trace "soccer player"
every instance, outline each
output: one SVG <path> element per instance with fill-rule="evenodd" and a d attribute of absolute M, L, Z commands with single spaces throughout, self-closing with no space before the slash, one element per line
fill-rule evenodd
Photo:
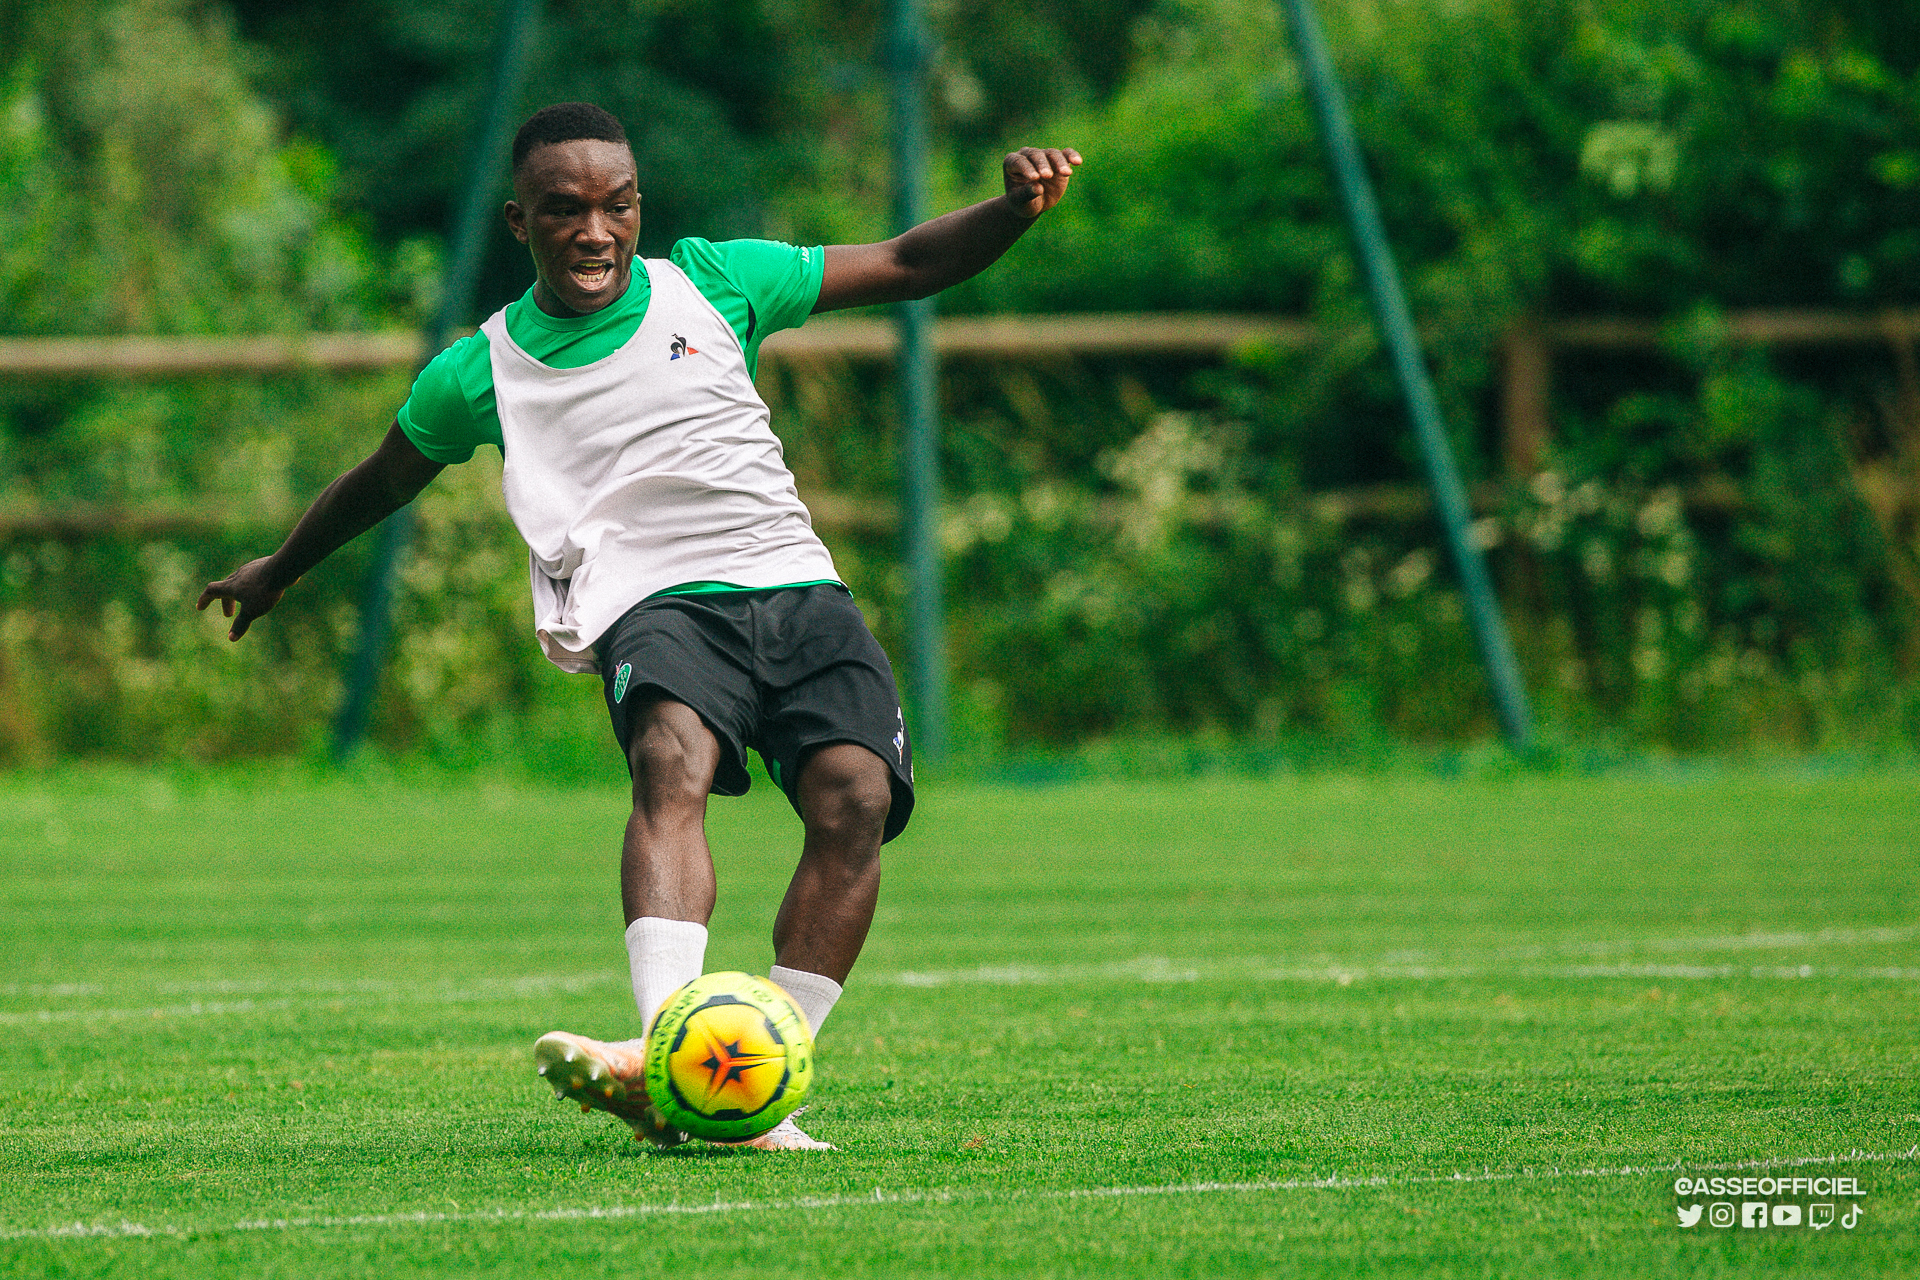
<path fill-rule="evenodd" d="M 816 312 L 925 297 L 987 268 L 1063 195 L 1080 156 L 1071 149 L 1024 148 L 1004 158 L 1005 195 L 936 218 L 881 244 L 818 247 L 681 239 L 663 260 L 635 260 L 641 201 L 634 160 L 619 121 L 591 104 L 563 103 L 538 111 L 517 131 L 506 223 L 532 253 L 534 286 L 426 366 L 377 449 L 318 496 L 279 549 L 205 588 L 197 607 L 220 601 L 235 641 L 324 557 L 413 499 L 440 470 L 489 443 L 503 451 L 505 506 L 528 544 L 536 636 L 546 656 L 565 671 L 600 674 L 613 729 L 630 766 L 633 806 L 622 843 L 621 892 L 640 1037 L 610 1044 L 556 1031 L 535 1044 L 536 1066 L 558 1095 L 613 1114 L 662 1146 L 683 1140 L 647 1101 L 641 1076 L 646 1026 L 672 991 L 702 973 L 716 880 L 704 830 L 707 795 L 746 792 L 745 750 L 755 749 L 800 816 L 805 834 L 797 868 L 773 925 L 773 980 L 793 997 L 817 1034 L 832 1010 L 866 937 L 877 899 L 880 846 L 904 829 L 914 802 L 911 754 L 892 671 L 812 527 L 752 379 L 761 342 Z M 751 1143 L 769 1150 L 828 1150 L 789 1119 Z"/>

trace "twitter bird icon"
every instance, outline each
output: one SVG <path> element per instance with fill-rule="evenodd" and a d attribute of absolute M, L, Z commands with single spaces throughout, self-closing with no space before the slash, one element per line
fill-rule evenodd
<path fill-rule="evenodd" d="M 1692 1228 L 1698 1224 L 1704 1207 L 1698 1203 L 1690 1206 L 1676 1206 L 1680 1228 Z"/>

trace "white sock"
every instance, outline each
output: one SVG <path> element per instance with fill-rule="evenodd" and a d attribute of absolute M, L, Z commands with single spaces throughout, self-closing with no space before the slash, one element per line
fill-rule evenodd
<path fill-rule="evenodd" d="M 842 985 L 822 975 L 775 965 L 770 969 L 769 978 L 789 994 L 805 1016 L 813 1034 L 817 1038 L 822 1025 L 843 992 Z"/>
<path fill-rule="evenodd" d="M 641 1036 L 643 1040 L 656 1014 L 673 992 L 703 973 L 705 951 L 708 940 L 708 928 L 698 923 L 649 916 L 636 919 L 625 929 L 633 992 L 642 1020 Z"/>

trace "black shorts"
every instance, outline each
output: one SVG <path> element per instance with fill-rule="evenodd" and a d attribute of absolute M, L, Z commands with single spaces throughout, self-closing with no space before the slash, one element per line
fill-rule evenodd
<path fill-rule="evenodd" d="M 753 747 L 798 812 L 797 784 L 801 767 L 814 748 L 843 742 L 865 746 L 888 764 L 893 797 L 882 840 L 890 841 L 905 828 L 914 803 L 911 753 L 890 662 L 845 588 L 829 585 L 651 597 L 630 608 L 596 643 L 607 705 L 623 754 L 628 756 L 632 710 L 663 696 L 695 710 L 719 741 L 722 755 L 710 790 L 730 797 L 748 792 L 745 750 Z"/>

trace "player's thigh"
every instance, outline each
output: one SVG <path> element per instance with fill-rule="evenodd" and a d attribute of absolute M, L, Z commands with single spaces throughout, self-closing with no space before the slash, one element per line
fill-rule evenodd
<path fill-rule="evenodd" d="M 695 708 L 644 686 L 630 714 L 626 752 L 636 798 L 683 793 L 702 802 L 711 790 L 724 753 L 719 739 Z"/>
<path fill-rule="evenodd" d="M 638 785 L 643 759 L 656 761 L 656 771 L 678 760 L 695 761 L 707 754 L 707 743 L 688 721 L 689 713 L 711 741 L 710 790 L 725 795 L 740 795 L 749 787 L 744 755 L 758 720 L 760 698 L 752 677 L 751 634 L 743 609 L 724 600 L 714 605 L 695 597 L 665 597 L 641 602 L 621 618 L 598 643 L 605 699 L 612 727 Z"/>
<path fill-rule="evenodd" d="M 755 745 L 767 763 L 770 773 L 804 820 L 808 816 L 801 785 L 809 764 L 821 749 L 842 743 L 862 748 L 883 767 L 889 791 L 884 838 L 890 840 L 905 827 L 913 807 L 912 755 L 891 664 L 850 597 L 838 589 L 817 587 L 778 601 L 771 620 L 783 646 L 770 653 L 762 631 L 762 675 L 771 677 L 762 694 L 762 714 Z M 836 760 L 862 759 L 835 753 Z"/>
<path fill-rule="evenodd" d="M 893 800 L 891 772 L 882 758 L 868 747 L 854 742 L 837 741 L 817 745 L 804 755 L 799 766 L 794 802 L 812 840 L 823 838 L 837 843 L 868 845 L 877 850 Z"/>

